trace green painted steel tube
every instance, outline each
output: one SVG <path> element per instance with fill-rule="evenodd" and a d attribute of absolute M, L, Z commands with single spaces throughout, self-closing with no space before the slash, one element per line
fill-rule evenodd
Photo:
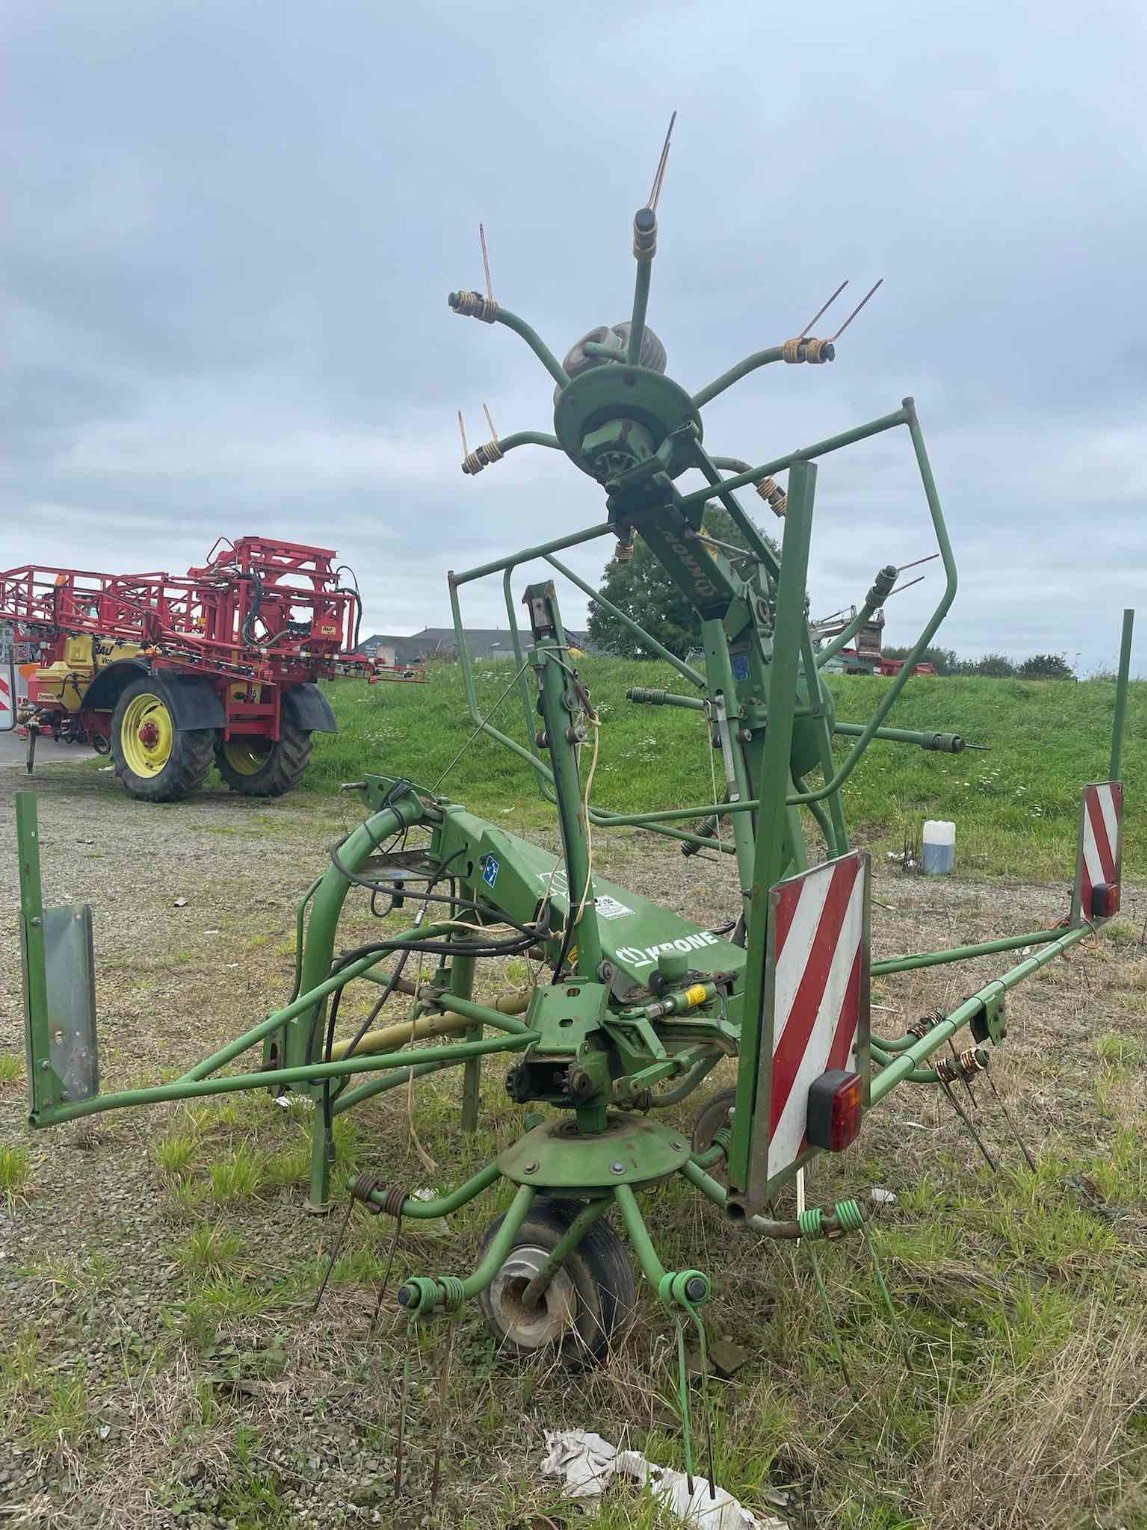
<path fill-rule="evenodd" d="M 817 467 L 813 462 L 796 462 L 791 471 L 775 612 L 773 657 L 769 678 L 767 726 L 758 787 L 761 804 L 758 812 L 748 920 L 745 987 L 732 1142 L 729 1157 L 730 1182 L 740 1189 L 749 1191 L 760 1081 L 769 892 L 784 871 L 786 831 L 786 792 L 789 785 L 795 698 L 801 659 L 802 636 L 807 633 L 805 603 Z"/>
<path fill-rule="evenodd" d="M 902 412 L 909 429 L 936 539 L 946 576 L 945 588 L 932 614 L 892 682 L 858 737 L 855 744 L 830 780 L 813 792 L 789 798 L 790 804 L 799 804 L 827 797 L 838 791 L 851 774 L 876 732 L 908 681 L 917 662 L 946 615 L 955 597 L 958 581 L 956 566 L 930 464 L 912 398 L 906 398 Z"/>
<path fill-rule="evenodd" d="M 590 1230 L 609 1209 L 613 1202 L 613 1197 L 607 1194 L 588 1201 L 576 1215 L 546 1256 L 541 1267 L 531 1279 L 522 1293 L 523 1305 L 530 1307 L 535 1305 L 548 1287 L 554 1275 L 568 1257 L 575 1251 Z"/>
<path fill-rule="evenodd" d="M 1117 678 L 1109 772 L 1109 780 L 1121 779 L 1122 759 L 1134 623 L 1134 609 L 1124 609 L 1123 616 L 1120 658 Z"/>
<path fill-rule="evenodd" d="M 1053 943 L 977 991 L 911 1046 L 903 1051 L 874 1077 L 871 1084 L 870 1103 L 875 1105 L 942 1046 L 964 1025 L 976 1016 L 988 1003 L 1002 995 L 1092 932 L 1090 926 L 1083 925 L 1060 935 Z"/>
<path fill-rule="evenodd" d="M 272 1013 L 262 1021 L 180 1076 L 179 1082 L 192 1082 L 205 1078 L 299 1015 L 311 1009 L 329 995 L 357 978 L 368 974 L 369 969 L 388 958 L 390 951 L 367 954 L 300 995 L 290 1004 Z M 393 942 L 397 947 L 415 939 L 427 939 L 452 931 L 449 923 L 426 925 L 409 929 L 394 937 Z"/>
<path fill-rule="evenodd" d="M 507 556 L 459 573 L 449 572 L 447 577 L 449 586 L 462 585 L 532 560 L 544 558 L 551 554 L 609 535 L 616 535 L 616 528 L 608 521 L 542 544 L 536 545 Z"/>
<path fill-rule="evenodd" d="M 683 843 L 694 844 L 699 848 L 731 855 L 737 853 L 734 845 L 670 827 L 660 820 L 660 815 L 635 815 L 611 814 L 603 810 L 591 808 L 590 818 L 595 827 L 636 827 L 671 838 Z M 678 816 L 674 809 L 672 816 Z M 721 812 L 728 810 L 722 806 Z"/>
<path fill-rule="evenodd" d="M 459 1061 L 449 1062 L 431 1062 L 413 1065 L 339 1094 L 331 1104 L 331 1116 L 340 1114 L 383 1092 L 408 1085 L 411 1081 L 453 1067 L 462 1065 Z"/>
<path fill-rule="evenodd" d="M 962 736 L 927 730 L 912 730 L 878 727 L 871 736 L 876 740 L 916 746 L 933 751 L 953 754 L 962 752 L 965 745 Z M 864 732 L 864 724 L 837 722 L 833 725 L 835 733 L 849 737 L 861 737 Z M 956 743 L 960 747 L 951 747 Z"/>
<path fill-rule="evenodd" d="M 659 1290 L 660 1283 L 667 1272 L 656 1251 L 632 1189 L 628 1184 L 620 1184 L 613 1187 L 613 1192 L 618 1208 L 644 1277 L 655 1292 Z"/>
<path fill-rule="evenodd" d="M 536 1194 L 535 1187 L 524 1185 L 519 1187 L 483 1259 L 473 1272 L 463 1282 L 464 1298 L 470 1299 L 480 1294 L 490 1286 L 508 1257 L 518 1232 L 527 1217 Z"/>
<path fill-rule="evenodd" d="M 658 688 L 630 687 L 626 692 L 626 700 L 638 705 L 667 706 L 696 711 L 705 713 L 709 710 L 709 704 L 705 699 L 678 695 Z"/>
<path fill-rule="evenodd" d="M 571 684 L 564 635 L 559 629 L 556 602 L 550 585 L 548 594 L 543 593 L 537 604 L 545 604 L 552 627 L 537 625 L 538 635 L 533 652 L 535 668 L 539 669 L 539 704 L 545 728 L 555 784 L 569 899 L 566 945 L 572 937 L 577 946 L 577 973 L 594 982 L 603 957 L 594 886 L 576 743 L 571 738 L 575 715 L 566 705 L 567 689 Z M 530 586 L 531 593 L 543 587 Z"/>
<path fill-rule="evenodd" d="M 530 1036 L 503 1035 L 479 1042 L 461 1042 L 435 1048 L 351 1057 L 332 1063 L 318 1063 L 189 1081 L 178 1080 L 170 1084 L 123 1091 L 65 1105 L 51 1113 L 50 1124 L 129 1106 L 144 1106 L 254 1089 L 277 1089 L 360 1073 L 405 1067 L 427 1061 L 427 1051 L 433 1051 L 435 1062 L 460 1062 L 477 1055 L 522 1050 L 531 1044 Z"/>
<path fill-rule="evenodd" d="M 468 1203 L 493 1184 L 502 1176 L 496 1161 L 492 1161 L 470 1178 L 445 1195 L 427 1200 L 422 1200 L 416 1197 L 407 1197 L 403 1204 L 401 1215 L 403 1219 L 431 1220 L 447 1216 Z M 368 1199 L 371 1203 L 380 1207 L 385 1206 L 386 1196 L 380 1191 L 372 1191 Z M 356 1180 L 352 1177 L 347 1180 L 347 1189 L 353 1189 Z"/>
<path fill-rule="evenodd" d="M 688 1160 L 679 1172 L 714 1204 L 724 1210 L 728 1210 L 728 1196 L 726 1190 L 706 1173 L 698 1160 Z M 768 1237 L 784 1239 L 798 1239 L 803 1235 L 797 1221 L 778 1221 L 757 1215 L 740 1219 L 740 1225 Z M 829 1233 L 839 1230 L 839 1224 L 833 1214 L 823 1217 L 822 1227 Z"/>
<path fill-rule="evenodd" d="M 561 451 L 561 442 L 551 434 L 533 431 L 520 431 L 507 436 L 497 438 L 496 444 L 503 455 L 508 452 L 522 446 L 535 445 Z"/>
<path fill-rule="evenodd" d="M 570 381 L 569 376 L 553 354 L 530 325 L 519 316 L 500 306 L 496 306 L 495 321 L 506 326 L 523 338 L 546 369 L 558 384 L 564 388 Z"/>
<path fill-rule="evenodd" d="M 352 885 L 333 862 L 327 869 L 312 900 L 302 964 L 301 983 L 304 993 L 318 988 L 331 974 L 338 926 L 344 903 Z M 340 856 L 347 869 L 357 872 L 386 838 L 427 818 L 428 808 L 411 788 L 361 824 L 340 847 Z M 288 1066 L 297 1066 L 310 1059 L 321 1028 L 324 1000 L 305 1006 L 283 1025 L 281 1061 Z M 269 1036 L 265 1044 L 270 1051 Z"/>
<path fill-rule="evenodd" d="M 529 665 L 523 644 L 513 596 L 512 583 L 514 569 L 511 565 L 504 570 L 502 581 L 504 601 L 517 669 L 516 684 L 522 711 L 524 733 L 531 753 L 545 772 L 535 769 L 534 780 L 542 799 L 553 805 L 555 798 L 552 783 L 537 743 L 535 693 L 527 673 Z M 456 635 L 460 644 L 466 639 L 461 628 L 458 621 L 456 625 Z"/>
<path fill-rule="evenodd" d="M 705 678 L 684 661 L 674 654 L 624 612 L 552 555 L 546 554 L 545 560 L 593 601 L 618 619 L 633 632 L 654 652 L 683 676 L 700 689 L 705 688 Z"/>
<path fill-rule="evenodd" d="M 695 407 L 699 409 L 747 375 L 763 366 L 780 361 L 783 357 L 783 347 L 771 347 L 750 355 L 711 382 L 694 395 L 692 401 Z"/>
<path fill-rule="evenodd" d="M 646 259 L 637 259 L 634 300 L 631 317 L 631 323 L 626 360 L 629 367 L 636 367 L 640 365 L 641 346 L 645 329 L 647 308 L 651 282 L 652 256 Z"/>
<path fill-rule="evenodd" d="M 498 1029 L 508 1034 L 522 1036 L 532 1036 L 536 1033 L 527 1024 L 516 1017 L 484 1005 L 461 994 L 443 992 L 431 998 L 423 993 L 426 998 L 426 1009 L 446 1011 Z"/>
<path fill-rule="evenodd" d="M 904 407 L 888 415 L 802 448 L 730 478 L 721 481 L 721 487 L 727 493 L 755 484 L 764 478 L 791 467 L 797 462 L 810 461 L 909 422 L 910 414 L 907 402 Z M 697 504 L 703 504 L 711 495 L 709 490 L 700 490 L 683 497 L 678 508 L 685 509 Z"/>
<path fill-rule="evenodd" d="M 872 962 L 870 970 L 873 975 L 896 973 L 966 960 L 1057 940 L 1063 933 L 1062 927 L 1050 930 L 1039 931 L 953 948 L 947 951 L 899 956 Z M 880 1044 L 887 1048 L 896 1044 L 882 1040 Z"/>

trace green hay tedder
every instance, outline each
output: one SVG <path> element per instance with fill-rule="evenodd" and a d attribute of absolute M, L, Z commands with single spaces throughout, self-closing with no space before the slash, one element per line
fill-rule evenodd
<path fill-rule="evenodd" d="M 575 1367 L 602 1358 L 634 1310 L 636 1265 L 679 1329 L 699 1332 L 712 1281 L 701 1268 L 666 1269 L 649 1228 L 661 1187 L 679 1176 L 753 1237 L 812 1240 L 863 1231 L 863 1215 L 851 1199 L 777 1220 L 776 1197 L 815 1154 L 843 1152 L 857 1137 L 867 1113 L 904 1083 L 944 1089 L 983 1070 L 1005 1033 L 1007 992 L 1086 937 L 1118 908 L 1122 803 L 1120 760 L 1132 621 L 1125 615 L 1109 781 L 1083 786 L 1075 893 L 1062 925 L 950 950 L 871 959 L 869 859 L 850 847 L 841 791 L 868 748 L 917 747 L 959 753 L 960 737 L 885 727 L 885 721 L 956 595 L 957 571 L 914 402 L 757 466 L 707 449 L 704 406 L 759 368 L 830 364 L 835 342 L 807 334 L 753 354 L 695 390 L 667 374 L 665 349 L 646 323 L 663 158 L 654 192 L 633 220 L 636 287 L 629 322 L 591 330 L 560 362 L 532 328 L 485 292 L 451 293 L 453 313 L 516 332 L 554 383 L 553 433 L 521 432 L 466 451 L 462 471 L 475 475 L 527 445 L 558 453 L 603 489 L 606 516 L 599 524 L 448 577 L 473 725 L 519 757 L 553 807 L 562 845 L 556 857 L 412 780 L 365 776 L 366 819 L 337 848 L 299 907 L 297 983 L 291 1000 L 171 1084 L 99 1094 L 89 909 L 43 907 L 34 797 L 21 796 L 18 819 L 32 1124 L 41 1128 L 108 1110 L 269 1088 L 314 1102 L 310 1203 L 330 1203 L 333 1119 L 385 1091 L 451 1067 L 462 1069 L 461 1129 L 476 1127 L 484 1086 L 526 1107 L 520 1138 L 450 1194 L 429 1201 L 375 1176 L 354 1180 L 351 1201 L 400 1220 L 441 1218 L 505 1180 L 514 1190 L 469 1273 L 408 1274 L 396 1294 L 411 1319 L 428 1319 L 477 1297 L 492 1335 L 510 1352 L 558 1351 Z M 637 631 L 679 674 L 681 693 L 632 692 L 633 704 L 683 707 L 702 714 L 720 783 L 714 800 L 641 813 L 612 812 L 592 799 L 600 722 L 566 639 L 552 573 L 599 599 L 560 559 L 566 548 L 613 537 L 623 558 L 639 537 L 700 618 L 704 659 L 695 667 Z M 805 594 L 818 474 L 850 446 L 886 432 L 903 439 L 918 468 L 923 501 L 944 571 L 943 591 L 905 663 L 862 728 L 837 726 L 823 666 L 895 587 L 897 569 L 883 567 L 854 619 L 828 648 L 814 649 Z M 724 929 L 681 916 L 595 874 L 594 840 L 619 825 L 652 831 L 736 868 L 736 904 Z M 868 987 L 874 976 L 1036 948 L 949 1012 L 923 1018 L 902 1036 L 872 1030 Z M 461 617 L 462 592 L 483 577 L 501 578 L 517 659 L 507 695 L 522 706 L 526 743 L 511 737 L 480 710 Z M 408 927 L 352 949 L 339 949 L 339 915 L 356 887 L 415 910 Z M 709 1102 L 692 1137 L 664 1121 L 724 1058 L 736 1059 L 736 1094 Z M 475 1000 L 477 971 L 516 953 L 535 975 L 528 993 Z M 742 505 L 742 491 L 755 491 L 782 519 L 780 557 Z M 745 546 L 718 544 L 702 527 L 711 500 L 728 510 Z M 361 1025 L 339 1024 L 340 997 L 354 983 L 377 995 Z M 405 1020 L 383 1027 L 377 1017 L 394 994 L 412 997 Z M 416 952 L 431 976 L 412 992 L 410 959 Z M 516 584 L 520 567 L 542 563 L 547 578 Z M 258 1044 L 262 1066 L 227 1070 Z M 482 1064 L 495 1055 L 505 1063 L 504 1084 Z M 805 833 L 814 828 L 826 851 L 811 856 Z"/>

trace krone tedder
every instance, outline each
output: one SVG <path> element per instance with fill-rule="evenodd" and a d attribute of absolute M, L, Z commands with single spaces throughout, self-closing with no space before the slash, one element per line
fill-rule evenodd
<path fill-rule="evenodd" d="M 574 1366 L 601 1358 L 633 1312 L 636 1285 L 628 1251 L 679 1329 L 699 1332 L 712 1283 L 700 1268 L 666 1269 L 645 1220 L 660 1187 L 679 1176 L 753 1236 L 814 1240 L 863 1229 L 856 1201 L 775 1219 L 777 1195 L 815 1154 L 840 1152 L 856 1139 L 866 1113 L 903 1083 L 945 1088 L 984 1069 L 1005 1032 L 1007 992 L 1085 938 L 1118 908 L 1122 803 L 1120 760 L 1132 621 L 1125 617 L 1108 781 L 1083 787 L 1075 891 L 1063 924 L 949 950 L 870 959 L 868 856 L 850 847 L 841 790 L 871 745 L 961 752 L 959 736 L 885 727 L 885 721 L 956 594 L 956 568 L 914 403 L 756 466 L 706 449 L 703 406 L 765 365 L 823 365 L 834 360 L 834 342 L 805 333 L 752 355 L 694 391 L 667 375 L 665 349 L 645 322 L 657 233 L 655 193 L 633 220 L 636 290 L 629 322 L 590 331 L 560 362 L 528 324 L 485 293 L 451 293 L 453 313 L 516 332 L 555 384 L 553 432 L 497 437 L 464 456 L 463 471 L 473 475 L 526 444 L 556 451 L 603 488 L 606 519 L 589 528 L 448 577 L 473 725 L 520 757 L 555 810 L 562 852 L 556 857 L 414 781 L 369 774 L 361 784 L 369 816 L 338 845 L 298 909 L 297 983 L 290 1001 L 170 1084 L 101 1095 L 98 1086 L 89 909 L 42 907 L 34 798 L 23 795 L 18 813 L 32 1123 L 42 1127 L 117 1108 L 269 1088 L 314 1102 L 310 1203 L 329 1204 L 333 1119 L 385 1091 L 448 1068 L 462 1068 L 461 1127 L 477 1125 L 483 1060 L 500 1057 L 508 1096 L 527 1109 L 520 1138 L 452 1192 L 428 1201 L 383 1178 L 359 1176 L 351 1197 L 395 1219 L 440 1219 L 505 1180 L 513 1191 L 470 1272 L 410 1274 L 397 1291 L 408 1316 L 425 1319 L 478 1297 L 488 1327 L 507 1352 L 557 1351 Z M 714 801 L 640 813 L 612 812 L 590 800 L 600 721 L 570 653 L 552 581 L 514 585 L 519 566 L 538 560 L 601 602 L 559 559 L 565 549 L 609 536 L 624 554 L 639 536 L 700 618 L 704 658 L 694 668 L 637 627 L 642 644 L 676 669 L 683 693 L 631 692 L 631 701 L 700 713 L 721 781 Z M 882 568 L 854 620 L 826 649 L 814 650 L 805 608 L 817 472 L 843 449 L 884 432 L 907 437 L 944 571 L 944 590 L 904 664 L 864 726 L 837 724 L 823 665 L 894 588 L 896 569 Z M 681 916 L 594 874 L 594 839 L 611 826 L 636 826 L 721 857 L 737 872 L 738 902 L 724 930 Z M 480 711 L 460 613 L 461 591 L 483 576 L 501 576 L 518 669 L 503 697 L 519 696 L 528 742 L 512 739 Z M 1035 951 L 959 1003 L 892 1037 L 870 1029 L 870 979 L 1024 948 Z M 340 951 L 339 916 L 353 888 L 415 911 L 406 929 Z M 664 1121 L 725 1057 L 736 1059 L 736 1095 L 704 1111 L 693 1137 Z M 476 971 L 511 953 L 527 957 L 535 978 L 529 993 L 474 1000 Z M 782 518 L 780 557 L 741 504 L 741 490 L 755 490 Z M 720 545 L 701 528 L 711 499 L 726 507 L 747 545 Z M 340 1021 L 340 999 L 350 984 L 374 985 L 368 1016 L 352 1030 Z M 406 1019 L 383 1027 L 376 1019 L 395 993 L 413 997 Z M 827 856 L 814 864 L 805 826 L 815 822 Z M 226 1069 L 260 1043 L 262 1068 Z"/>

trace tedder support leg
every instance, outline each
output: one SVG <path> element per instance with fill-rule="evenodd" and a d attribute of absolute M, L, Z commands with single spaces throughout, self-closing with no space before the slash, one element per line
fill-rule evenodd
<path fill-rule="evenodd" d="M 475 1057 L 464 1063 L 462 1096 L 461 1125 L 464 1132 L 473 1133 L 477 1129 L 480 1098 L 480 1085 L 482 1061 L 480 1057 Z M 451 963 L 450 995 L 466 999 L 472 998 L 475 960 L 473 956 L 454 956 Z M 480 1023 L 465 1031 L 465 1040 L 481 1040 L 483 1029 Z"/>

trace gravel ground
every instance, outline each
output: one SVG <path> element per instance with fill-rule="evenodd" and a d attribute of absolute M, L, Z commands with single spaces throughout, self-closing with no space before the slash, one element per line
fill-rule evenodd
<path fill-rule="evenodd" d="M 187 1180 L 157 1168 L 157 1146 L 182 1129 L 219 1158 L 299 1153 L 303 1124 L 265 1099 L 193 1118 L 164 1109 L 103 1116 L 32 1137 L 26 1127 L 23 1079 L 0 1085 L 0 1145 L 29 1148 L 27 1190 L 0 1211 L 0 1373 L 17 1401 L 0 1431 L 0 1520 L 61 1526 L 419 1523 L 415 1510 L 396 1518 L 388 1500 L 402 1335 L 388 1316 L 368 1343 L 373 1283 L 342 1275 L 316 1318 L 305 1296 L 258 1301 L 297 1271 L 316 1269 L 335 1232 L 335 1222 L 303 1214 L 304 1185 L 278 1182 L 225 1202 L 214 1225 L 231 1242 L 193 1263 L 186 1242 L 215 1212 L 189 1196 Z M 297 797 L 251 806 L 220 790 L 179 806 L 149 807 L 129 800 L 110 773 L 60 766 L 38 782 L 46 901 L 94 906 L 104 1090 L 172 1075 L 258 1018 L 290 989 L 294 902 L 325 862 L 325 847 L 358 818 L 356 801 Z M 1093 1107 L 1094 1037 L 1129 1024 L 1119 993 L 1127 962 L 1098 945 L 1020 989 L 1010 1009 L 1011 1043 L 1001 1054 L 1000 1089 L 1022 1099 L 1034 1142 L 1053 1130 L 1082 1143 L 1103 1138 Z M 515 1378 L 511 1421 L 490 1374 L 476 1317 L 462 1323 L 454 1372 L 476 1378 L 451 1427 L 439 1523 L 505 1524 L 497 1509 L 521 1477 L 520 1449 L 539 1460 L 541 1422 L 587 1422 L 604 1384 Z M 904 880 L 881 867 L 873 922 L 878 955 L 1043 927 L 1066 911 L 1064 888 Z M 398 1165 L 419 1183 L 455 1180 L 513 1126 L 500 1119 L 473 1145 L 452 1135 L 450 1085 L 430 1090 L 427 1121 L 390 1095 L 361 1111 L 357 1153 L 362 1166 Z M 728 868 L 626 837 L 599 846 L 599 869 L 685 913 L 714 922 L 731 911 Z M 873 1117 L 870 1148 L 897 1182 L 936 1149 L 973 1164 L 975 1148 L 916 1094 Z M 0 883 L 0 1054 L 22 1050 L 12 808 L 20 774 L 0 770 L 0 851 L 11 869 Z M 883 1029 L 959 997 L 976 985 L 966 966 L 877 986 Z M 654 1330 L 641 1326 L 628 1346 L 633 1424 L 646 1427 L 658 1417 L 640 1401 Z M 443 1242 L 429 1232 L 404 1239 L 403 1254 L 412 1269 L 449 1265 Z M 377 1264 L 385 1252 L 379 1218 L 352 1245 Z M 426 1475 L 429 1449 L 424 1432 L 409 1444 L 409 1472 Z M 1125 918 L 1143 924 L 1147 894 L 1140 886 L 1126 899 Z M 454 1155 L 439 1175 L 426 1161 L 428 1147 Z M 30 1437 L 18 1408 L 45 1420 Z M 497 1069 L 484 1086 L 487 1101 L 500 1098 Z M 1000 962 L 975 964 L 975 976 L 1000 971 Z M 481 1222 L 465 1223 L 472 1250 Z"/>

